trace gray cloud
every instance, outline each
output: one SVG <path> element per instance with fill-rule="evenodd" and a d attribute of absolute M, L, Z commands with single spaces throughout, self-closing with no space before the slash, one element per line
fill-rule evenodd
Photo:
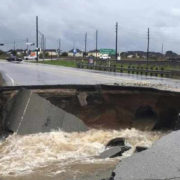
<path fill-rule="evenodd" d="M 145 50 L 146 48 L 147 28 L 150 27 L 151 31 L 151 50 L 156 51 L 160 51 L 163 42 L 165 46 L 165 50 L 171 49 L 177 52 L 180 52 L 179 44 L 180 42 L 180 24 L 179 20 L 180 16 L 180 0 L 153 0 L 149 1 L 141 0 L 66 0 L 1 0 L 0 11 L 0 41 L 5 42 L 11 42 L 15 40 L 24 40 L 27 38 L 34 42 L 35 40 L 35 16 L 39 15 L 39 21 L 40 31 L 46 35 L 47 39 L 47 48 L 57 48 L 57 39 L 62 38 L 62 47 L 64 50 L 68 50 L 73 47 L 73 43 L 78 48 L 83 49 L 84 45 L 84 35 L 86 31 L 88 34 L 88 49 L 93 49 L 95 46 L 95 32 L 97 28 L 99 32 L 99 48 L 114 48 L 115 34 L 115 22 L 119 21 L 119 51 L 132 50 Z M 25 43 L 17 43 L 17 47 L 21 48 L 25 47 Z M 11 48 L 12 44 L 2 48 Z"/>

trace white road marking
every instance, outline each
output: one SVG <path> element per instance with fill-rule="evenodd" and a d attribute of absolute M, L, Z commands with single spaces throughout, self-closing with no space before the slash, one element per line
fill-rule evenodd
<path fill-rule="evenodd" d="M 5 75 L 10 81 L 13 87 L 14 85 L 15 87 L 15 82 L 13 78 L 9 75 L 6 73 Z"/>

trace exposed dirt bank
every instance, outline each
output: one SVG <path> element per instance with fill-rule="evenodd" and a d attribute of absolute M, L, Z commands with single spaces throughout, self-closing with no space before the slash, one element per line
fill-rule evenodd
<path fill-rule="evenodd" d="M 71 87 L 71 86 L 64 88 L 63 86 L 56 89 L 36 89 L 32 90 L 48 100 L 53 104 L 63 109 L 68 112 L 73 114 L 83 120 L 85 124 L 92 128 L 105 129 L 115 129 L 134 128 L 143 130 L 162 129 L 172 129 L 176 128 L 179 124 L 179 120 L 178 116 L 180 107 L 180 93 L 143 88 L 132 88 L 124 87 L 104 86 L 100 87 L 90 86 L 77 86 Z M 4 90 L 1 94 L 0 101 L 1 115 L 2 117 L 3 112 L 3 108 L 7 101 L 8 101 L 18 92 L 15 90 Z M 3 121 L 1 117 L 1 121 Z"/>

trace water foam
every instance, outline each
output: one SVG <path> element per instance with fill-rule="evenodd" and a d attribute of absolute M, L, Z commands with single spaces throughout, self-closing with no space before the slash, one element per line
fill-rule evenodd
<path fill-rule="evenodd" d="M 53 174 L 60 173 L 65 171 L 64 167 L 71 164 L 75 163 L 77 164 L 82 162 L 91 164 L 106 161 L 114 161 L 112 160 L 100 160 L 93 158 L 103 152 L 105 148 L 105 144 L 110 140 L 117 137 L 125 137 L 127 142 L 133 147 L 129 154 L 127 152 L 126 156 L 132 155 L 133 149 L 137 146 L 146 146 L 150 147 L 154 141 L 158 140 L 163 134 L 162 132 L 145 132 L 134 129 L 118 130 L 120 131 L 112 130 L 96 130 L 94 129 L 87 132 L 77 133 L 66 133 L 61 131 L 46 133 L 42 133 L 31 135 L 24 136 L 14 135 L 8 137 L 4 142 L 0 142 L 0 176 L 15 175 L 21 175 L 28 174 L 40 168 L 44 168 L 48 166 L 52 166 L 57 164 L 57 168 L 51 172 Z"/>

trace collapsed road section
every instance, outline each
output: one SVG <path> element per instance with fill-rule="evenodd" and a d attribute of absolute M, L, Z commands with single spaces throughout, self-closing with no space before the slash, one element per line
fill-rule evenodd
<path fill-rule="evenodd" d="M 14 132 L 18 131 L 23 134 L 42 132 L 46 132 L 52 129 L 62 128 L 66 129 L 66 125 L 62 122 L 66 122 L 71 125 L 74 130 L 78 129 L 82 130 L 86 129 L 85 125 L 92 128 L 105 129 L 117 129 L 134 128 L 142 130 L 177 129 L 179 128 L 180 97 L 180 93 L 176 92 L 164 91 L 156 90 L 156 89 L 109 86 L 102 85 L 102 86 L 65 86 L 43 86 L 21 87 L 1 87 L 0 106 L 0 122 L 1 132 L 7 129 Z M 77 126 L 70 121 L 72 120 L 78 121 Z M 20 90 L 24 88 L 31 90 Z M 58 119 L 65 119 L 62 121 L 58 121 Z M 82 121 L 86 124 L 82 126 Z M 21 124 L 21 128 L 19 129 L 19 124 Z"/>
<path fill-rule="evenodd" d="M 134 165 L 138 162 L 137 168 L 131 170 L 131 174 L 133 174 L 147 163 L 141 160 L 145 159 L 143 155 L 155 158 L 151 153 L 156 153 L 161 159 L 169 157 L 158 154 L 164 149 L 169 151 L 174 144 L 170 147 L 161 143 L 160 149 L 154 148 L 147 150 L 157 140 L 170 131 L 179 129 L 180 125 L 179 117 L 180 103 L 180 93 L 146 88 L 138 88 L 100 85 L 96 86 L 73 86 L 68 85 L 66 86 L 47 86 L 15 87 L 2 87 L 0 99 L 0 120 L 1 134 L 16 133 L 8 137 L 4 142 L 0 142 L 1 158 L 0 156 L 1 169 L 0 177 L 7 179 L 22 176 L 26 179 L 37 176 L 41 179 L 48 179 L 50 176 L 60 178 L 63 180 L 73 179 L 100 180 L 108 177 L 112 174 L 111 178 L 124 179 L 129 176 L 124 172 L 133 161 Z M 153 166 L 152 160 L 147 167 Z M 122 159 L 132 156 L 124 160 Z M 135 176 L 132 180 L 136 180 Z"/>
<path fill-rule="evenodd" d="M 56 130 L 60 129 L 67 132 L 84 131 L 88 130 L 87 129 L 87 128 L 82 121 L 73 115 L 64 111 L 64 110 L 53 105 L 50 102 L 29 90 L 21 90 L 15 95 L 7 105 L 8 107 L 8 111 L 6 108 L 5 123 L 5 128 L 9 130 L 9 131 L 16 132 L 21 135 L 26 134 L 32 134 L 42 132 L 49 132 L 52 130 Z"/>

